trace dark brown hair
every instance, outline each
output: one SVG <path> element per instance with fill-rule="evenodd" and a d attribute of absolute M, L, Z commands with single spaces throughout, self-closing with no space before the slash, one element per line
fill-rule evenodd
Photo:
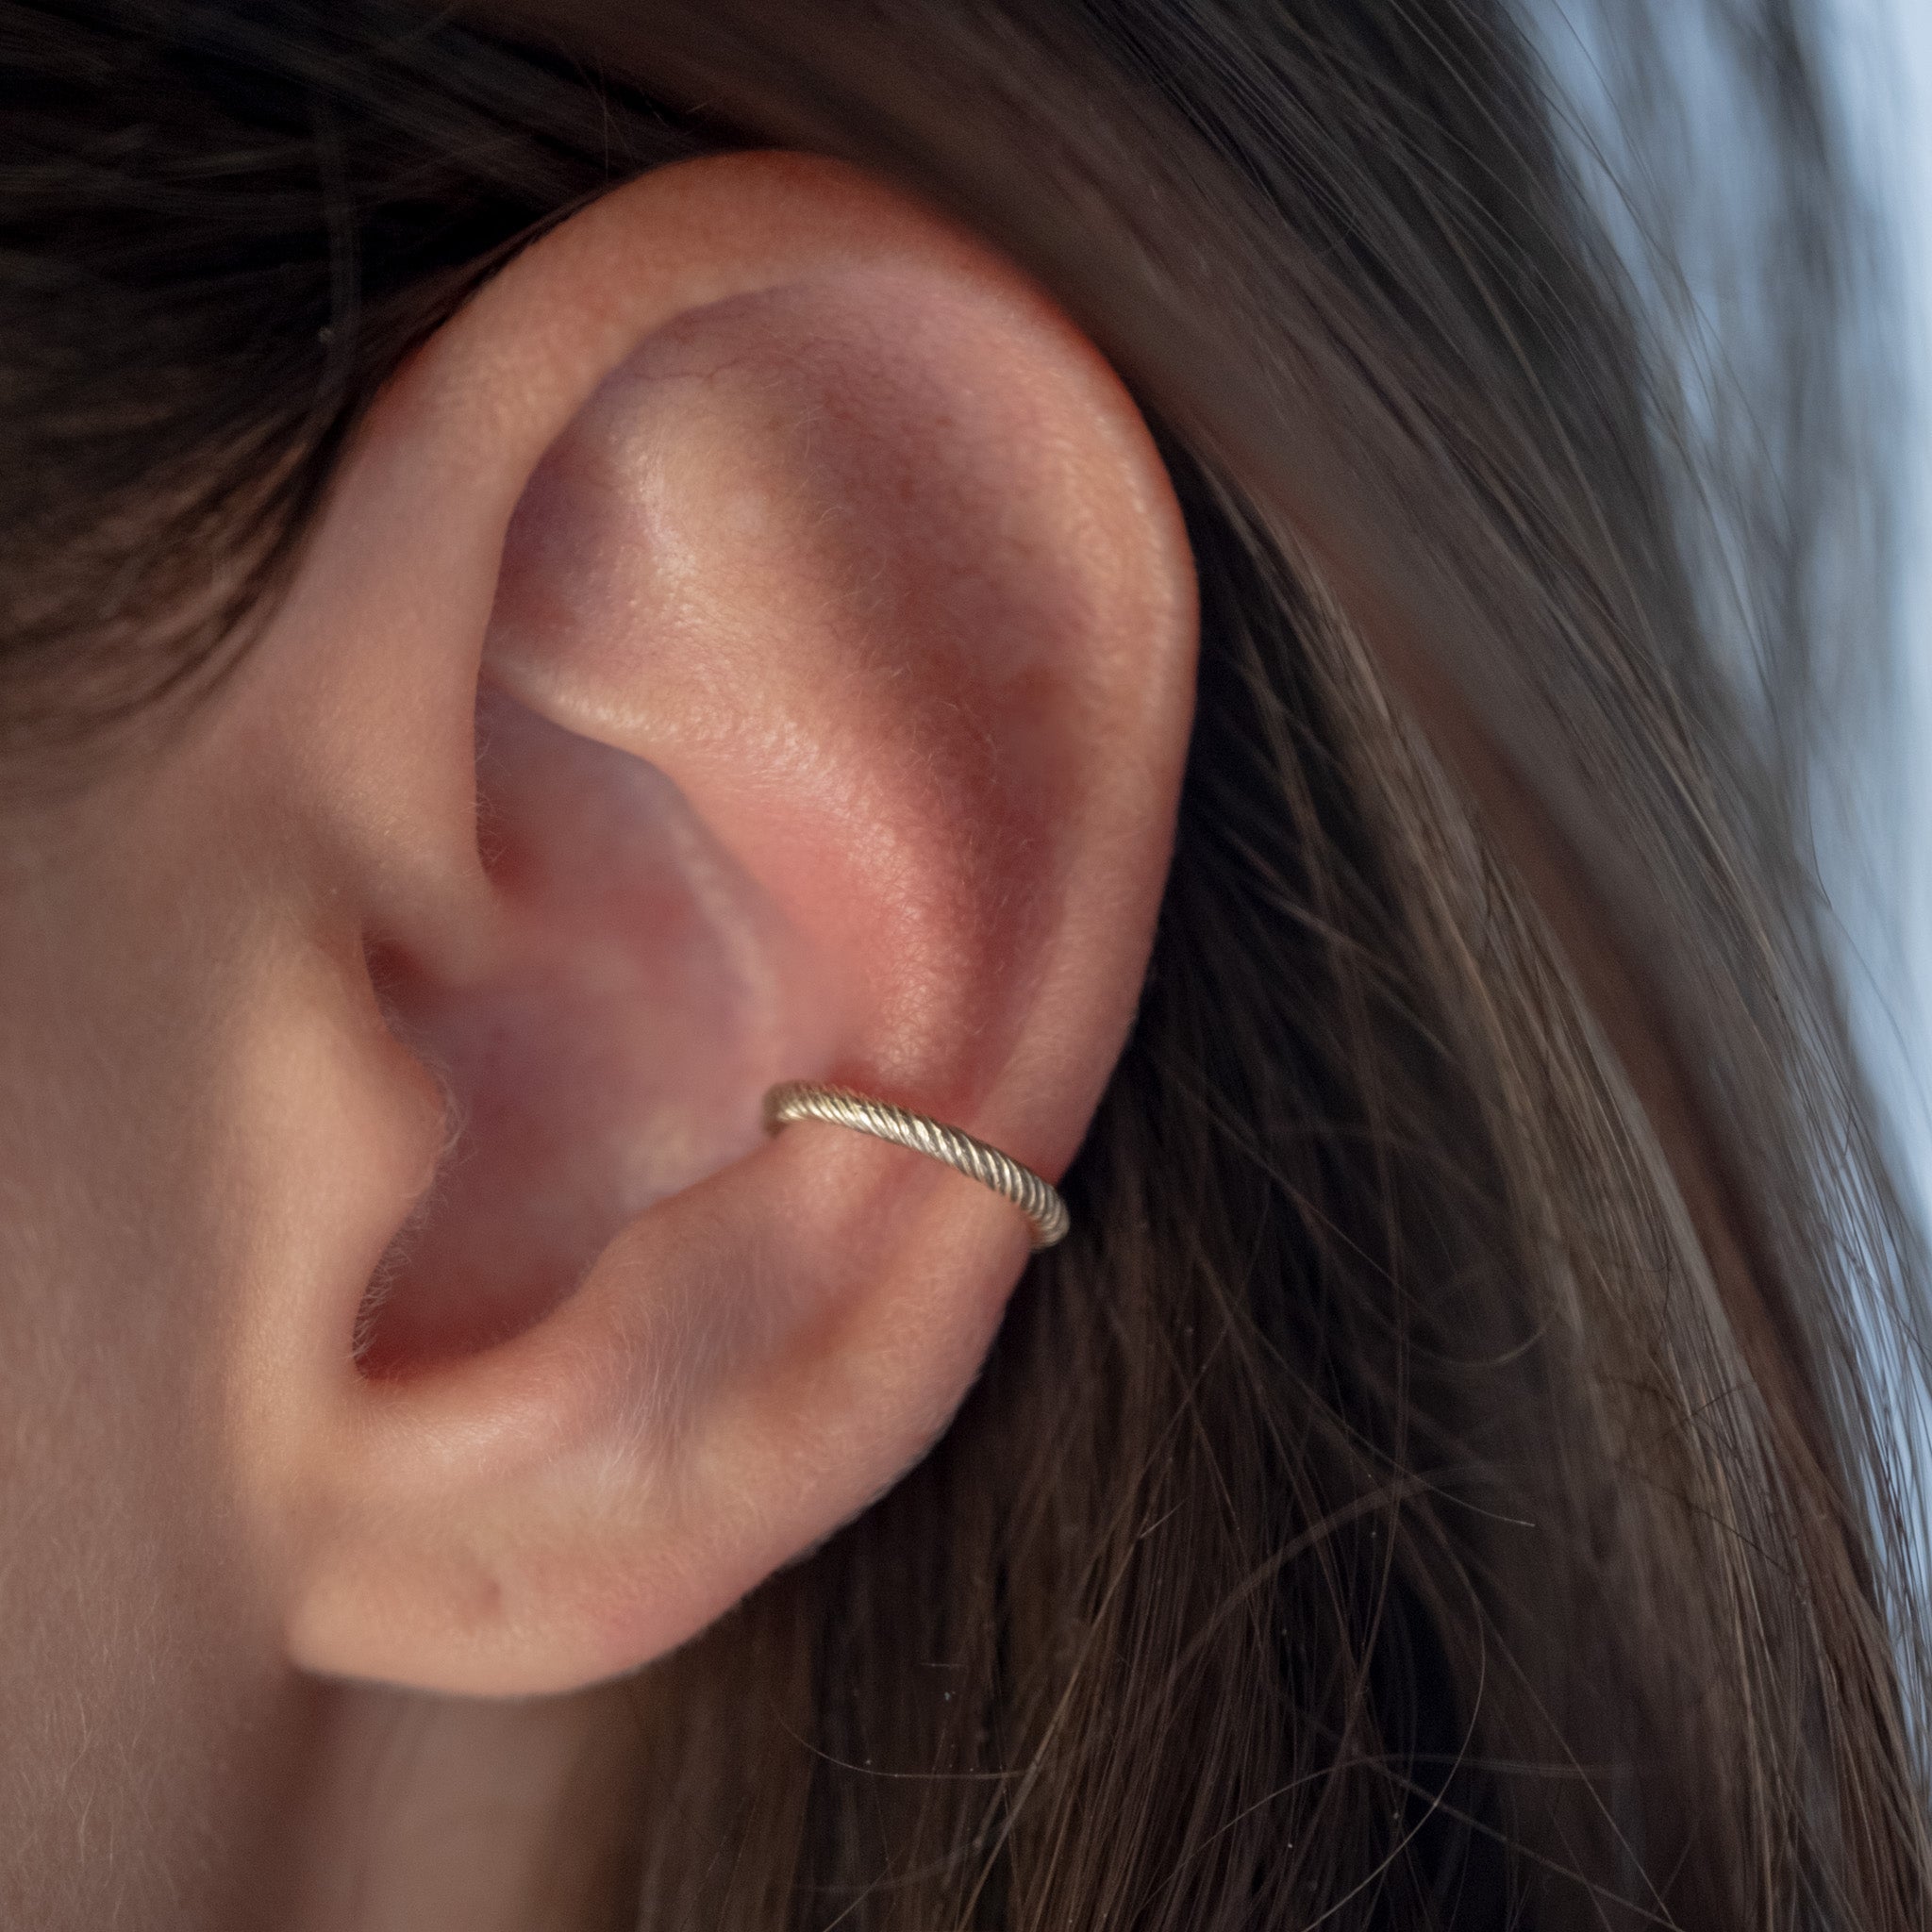
<path fill-rule="evenodd" d="M 1923 1775 L 1924 1657 L 1910 1572 L 1920 1491 L 1890 1402 L 1918 1392 L 1917 1261 L 1877 1155 L 1819 936 L 1789 740 L 1740 702 L 1706 568 L 1715 548 L 1760 591 L 1761 690 L 1800 686 L 1843 552 L 1831 506 L 1866 500 L 1855 386 L 1840 353 L 1854 267 L 1835 121 L 1793 0 L 1729 0 L 1720 12 L 1762 136 L 1788 306 L 1755 398 L 1771 480 L 1698 466 L 1666 342 L 1610 248 L 1520 25 L 1494 0 L 563 0 L 453 18 L 375 0 L 26 5 L 0 4 L 0 727 L 20 771 L 102 758 L 221 675 L 282 581 L 361 408 L 400 358 L 517 242 L 625 175 L 718 143 L 782 141 L 843 155 L 947 206 L 1034 271 L 1117 361 L 1155 421 L 1189 515 L 1205 602 L 1201 707 L 1172 881 L 1140 1023 L 1071 1181 L 1079 1233 L 1033 1268 L 976 1390 L 941 1446 L 879 1507 L 638 1684 L 646 1792 L 620 1914 L 641 1927 L 1029 1928 L 1490 1925 L 1919 1926 L 1932 1903 Z M 1662 85 L 1642 8 L 1615 9 L 1633 112 Z"/>

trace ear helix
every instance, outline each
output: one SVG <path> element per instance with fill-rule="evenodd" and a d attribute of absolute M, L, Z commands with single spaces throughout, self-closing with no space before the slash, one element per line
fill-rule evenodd
<path fill-rule="evenodd" d="M 795 1081 L 774 1086 L 764 1098 L 766 1130 L 774 1134 L 794 1122 L 814 1121 L 841 1126 L 921 1153 L 952 1168 L 1008 1200 L 1025 1215 L 1033 1229 L 1032 1246 L 1036 1252 L 1057 1245 L 1071 1229 L 1070 1216 L 1062 1196 L 1051 1183 L 1000 1150 L 955 1126 L 842 1087 Z"/>

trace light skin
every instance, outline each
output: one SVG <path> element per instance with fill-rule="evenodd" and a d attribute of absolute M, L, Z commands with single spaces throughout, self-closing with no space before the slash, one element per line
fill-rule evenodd
<path fill-rule="evenodd" d="M 679 1643 L 890 1486 L 941 1432 L 971 1383 L 1026 1257 L 1026 1224 L 998 1198 L 924 1159 L 822 1125 L 762 1135 L 758 1100 L 777 1078 L 838 1077 L 959 1123 L 1055 1176 L 1075 1152 L 1132 1018 L 1166 868 L 1192 696 L 1194 587 L 1177 508 L 1144 425 L 1103 359 L 1016 272 L 935 217 L 829 164 L 768 154 L 689 163 L 611 193 L 515 259 L 397 375 L 353 447 L 292 589 L 234 678 L 161 757 L 12 824 L 0 874 L 1 1542 L 0 1777 L 26 1825 L 0 1854 L 8 1924 L 530 1924 L 525 1891 L 582 1757 L 607 1765 L 614 1823 L 628 1737 L 608 1684 Z"/>

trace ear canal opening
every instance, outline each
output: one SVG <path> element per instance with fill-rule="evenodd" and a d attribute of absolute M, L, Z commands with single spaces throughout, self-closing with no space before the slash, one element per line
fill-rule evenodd
<path fill-rule="evenodd" d="M 765 895 L 708 833 L 675 783 L 645 760 L 562 729 L 496 690 L 483 691 L 477 711 L 478 838 L 502 917 L 482 966 L 458 984 L 377 937 L 365 945 L 373 989 L 391 1029 L 438 1080 L 447 1097 L 448 1141 L 435 1177 L 390 1241 L 362 1298 L 354 1335 L 362 1373 L 391 1378 L 512 1339 L 565 1301 L 619 1231 L 657 1201 L 699 1182 L 761 1143 L 760 1096 L 782 1063 L 776 1014 L 782 994 L 784 929 Z"/>

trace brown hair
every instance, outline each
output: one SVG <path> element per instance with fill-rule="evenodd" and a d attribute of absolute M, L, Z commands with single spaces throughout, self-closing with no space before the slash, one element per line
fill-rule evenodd
<path fill-rule="evenodd" d="M 1141 1020 L 1071 1181 L 1079 1233 L 1034 1266 L 967 1408 L 931 1457 L 876 1508 L 638 1684 L 648 1789 L 621 1923 L 858 1928 L 1508 1924 L 1919 1925 L 1932 1898 L 1923 1788 L 1924 1656 L 1909 1579 L 1917 1479 L 1884 1391 L 1918 1387 L 1917 1261 L 1879 1161 L 1824 961 L 1788 773 L 1739 711 L 1699 565 L 1715 480 L 1684 468 L 1683 408 L 1556 129 L 1533 52 L 1499 0 L 563 0 L 453 21 L 377 0 L 105 1 L 0 11 L 0 400 L 12 457 L 0 482 L 0 718 L 18 764 L 100 747 L 219 676 L 287 571 L 359 410 L 399 358 L 516 242 L 620 176 L 710 144 L 773 139 L 844 155 L 946 205 L 1030 267 L 1118 361 L 1158 428 L 1190 519 L 1205 604 L 1201 708 L 1171 885 Z M 1821 610 L 1825 506 L 1858 482 L 1834 347 L 1847 279 L 1832 114 L 1790 0 L 1736 0 L 1801 293 L 1776 363 L 1782 514 L 1733 520 L 1799 654 Z"/>

